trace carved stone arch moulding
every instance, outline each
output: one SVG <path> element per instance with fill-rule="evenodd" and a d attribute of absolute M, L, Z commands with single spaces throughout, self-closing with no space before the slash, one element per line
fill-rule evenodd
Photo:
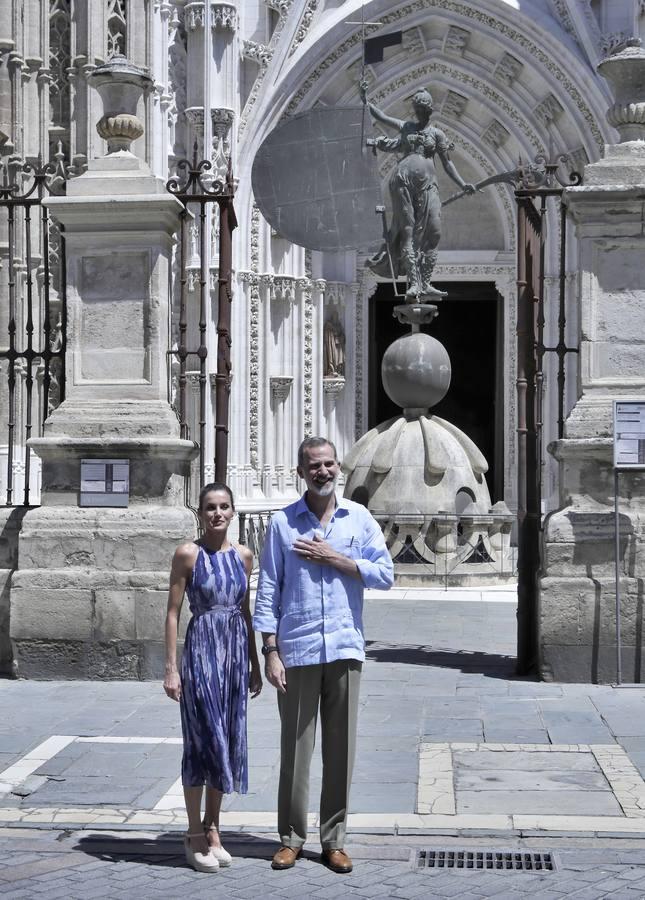
<path fill-rule="evenodd" d="M 465 24 L 477 26 L 483 31 L 489 30 L 504 38 L 506 43 L 512 43 L 515 48 L 515 54 L 548 72 L 585 122 L 598 148 L 602 149 L 605 141 L 598 124 L 604 114 L 604 110 L 596 117 L 583 96 L 580 88 L 549 52 L 536 44 L 526 33 L 487 11 L 475 7 L 460 0 L 415 0 L 378 17 L 384 28 L 388 26 L 403 25 L 408 18 L 407 27 L 418 24 L 418 16 L 434 11 L 451 13 L 463 19 Z M 348 66 L 360 49 L 361 35 L 359 29 L 339 43 L 336 47 L 318 62 L 293 96 L 286 110 L 287 115 L 295 113 L 320 80 L 324 80 L 325 73 L 335 69 L 337 63 L 346 56 Z M 312 60 L 315 51 L 314 47 L 307 47 L 307 57 Z M 599 91 L 598 104 L 604 103 Z M 371 15 L 368 4 L 366 16 Z M 302 81 L 302 72 L 298 75 Z"/>
<path fill-rule="evenodd" d="M 496 203 L 500 209 L 504 232 L 506 249 L 514 251 L 516 247 L 516 224 L 514 204 L 511 199 L 511 188 L 501 185 L 497 185 L 488 189 L 495 198 Z M 473 143 L 451 128 L 444 127 L 445 132 L 450 141 L 458 147 L 472 160 L 477 163 L 485 177 L 497 173 L 492 161 L 477 149 Z"/>
<path fill-rule="evenodd" d="M 365 259 L 358 258 L 357 263 L 358 281 L 352 286 L 355 293 L 355 357 L 354 361 L 355 373 L 355 439 L 357 440 L 366 432 L 366 424 L 365 417 L 367 401 L 367 386 L 366 381 L 368 345 L 366 338 L 368 323 L 368 305 L 370 298 L 374 295 L 379 281 L 376 275 L 365 264 Z"/>
<path fill-rule="evenodd" d="M 378 105 L 387 99 L 402 99 L 407 96 L 419 85 L 427 86 L 428 79 L 440 80 L 442 88 L 446 88 L 448 103 L 444 102 L 440 112 L 458 121 L 469 100 L 476 99 L 484 105 L 490 117 L 503 119 L 505 124 L 497 123 L 507 136 L 522 134 L 524 139 L 536 152 L 545 152 L 545 146 L 540 134 L 531 126 L 534 111 L 538 111 L 541 105 L 537 97 L 530 101 L 514 97 L 508 85 L 491 77 L 490 72 L 481 67 L 478 72 L 463 67 L 460 60 L 437 59 L 430 61 L 427 57 L 421 61 L 406 61 L 405 66 L 399 66 L 389 73 L 387 81 L 370 93 L 369 99 Z M 459 111 L 455 113 L 454 106 L 451 113 L 451 96 L 461 98 Z M 341 98 L 341 105 L 351 105 L 351 97 L 346 95 Z M 490 141 L 492 147 L 496 142 Z"/>

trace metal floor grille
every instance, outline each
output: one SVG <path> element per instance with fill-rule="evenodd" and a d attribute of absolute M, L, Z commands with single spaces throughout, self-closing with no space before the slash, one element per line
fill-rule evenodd
<path fill-rule="evenodd" d="M 513 850 L 462 850 L 429 849 L 417 851 L 416 866 L 417 870 L 434 869 L 490 870 L 509 871 L 551 872 L 555 870 L 555 864 L 551 853 Z"/>

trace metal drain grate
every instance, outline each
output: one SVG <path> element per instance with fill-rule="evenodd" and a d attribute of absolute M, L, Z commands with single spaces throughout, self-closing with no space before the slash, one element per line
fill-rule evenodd
<path fill-rule="evenodd" d="M 556 870 L 552 853 L 511 850 L 463 850 L 429 849 L 417 851 L 416 860 L 416 866 L 417 870 L 436 869 L 486 870 L 549 872 Z"/>

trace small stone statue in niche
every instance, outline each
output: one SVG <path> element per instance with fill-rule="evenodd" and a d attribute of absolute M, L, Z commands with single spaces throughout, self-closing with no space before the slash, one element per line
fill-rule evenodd
<path fill-rule="evenodd" d="M 391 138 L 381 136 L 366 142 L 377 150 L 402 154 L 389 180 L 389 189 L 392 205 L 392 219 L 387 238 L 387 244 L 367 265 L 378 274 L 388 278 L 406 275 L 408 284 L 406 299 L 412 302 L 423 296 L 439 299 L 446 294 L 431 286 L 431 277 L 437 261 L 437 249 L 441 235 L 441 207 L 434 158 L 438 156 L 447 174 L 467 194 L 475 193 L 477 187 L 462 180 L 449 156 L 452 146 L 444 133 L 429 123 L 434 104 L 428 90 L 417 90 L 412 99 L 414 120 L 403 121 L 387 115 L 366 99 L 367 82 L 360 83 L 361 98 L 375 120 L 398 132 L 398 136 Z"/>
<path fill-rule="evenodd" d="M 333 307 L 324 325 L 323 334 L 323 377 L 345 377 L 345 333 L 337 311 Z"/>

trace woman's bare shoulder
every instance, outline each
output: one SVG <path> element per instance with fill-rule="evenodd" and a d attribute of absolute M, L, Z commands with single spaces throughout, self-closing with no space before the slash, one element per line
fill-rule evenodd
<path fill-rule="evenodd" d="M 242 560 L 246 564 L 250 564 L 253 560 L 253 554 L 249 548 L 245 545 L 236 542 L 235 547 Z"/>
<path fill-rule="evenodd" d="M 175 551 L 174 560 L 180 563 L 188 563 L 193 564 L 197 556 L 199 548 L 198 544 L 194 541 L 186 541 L 178 546 Z"/>

